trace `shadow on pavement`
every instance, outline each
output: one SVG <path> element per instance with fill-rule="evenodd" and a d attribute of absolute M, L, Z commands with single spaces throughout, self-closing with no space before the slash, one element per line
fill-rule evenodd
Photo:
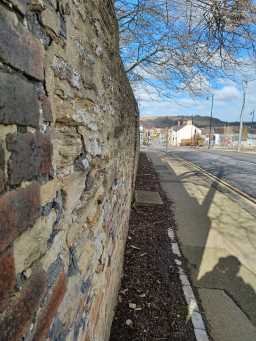
<path fill-rule="evenodd" d="M 243 275 L 246 272 L 245 278 L 253 277 L 256 285 L 256 279 L 255 272 L 248 268 L 241 259 L 236 256 L 236 247 L 238 250 L 243 241 L 240 236 L 244 228 L 247 238 L 246 242 L 255 245 L 249 236 L 256 233 L 247 222 L 245 217 L 236 216 L 237 212 L 229 212 L 228 215 L 224 209 L 225 202 L 214 203 L 215 214 L 214 219 L 209 214 L 216 192 L 219 191 L 225 194 L 225 189 L 219 187 L 219 183 L 215 181 L 211 183 L 210 187 L 197 183 L 197 178 L 198 172 L 188 171 L 182 170 L 179 175 L 170 165 L 164 172 L 160 160 L 150 154 L 152 160 L 159 175 L 163 188 L 172 201 L 175 195 L 180 199 L 175 204 L 178 217 L 178 235 L 183 253 L 187 260 L 193 283 L 197 288 L 202 288 L 222 290 L 237 306 L 244 313 L 254 326 L 256 325 L 256 296 L 254 288 L 244 280 Z M 201 194 L 199 201 L 193 194 L 193 189 L 199 185 L 205 189 Z M 222 239 L 233 245 L 229 248 L 225 245 L 221 245 Z M 224 169 L 220 169 L 217 177 L 222 178 Z M 186 185 L 194 187 L 189 194 Z M 230 229 L 233 220 L 235 227 Z M 214 234 L 209 239 L 210 232 Z M 221 228 L 217 229 L 218 223 Z M 225 227 L 225 218 L 227 222 Z"/>
<path fill-rule="evenodd" d="M 221 257 L 218 262 L 213 269 L 213 270 L 205 274 L 196 284 L 200 287 L 205 288 L 209 287 L 209 282 L 212 288 L 216 288 L 224 290 L 227 295 L 231 297 L 234 302 L 242 309 L 246 316 L 250 319 L 250 317 L 247 312 L 255 310 L 256 306 L 256 297 L 254 289 L 244 281 L 242 277 L 238 275 L 242 265 L 238 258 L 232 255 L 225 257 Z M 237 301 L 234 295 L 230 296 L 229 289 L 231 282 L 233 287 L 237 288 L 238 291 L 236 292 L 235 296 L 238 297 L 243 295 L 244 298 L 241 307 L 241 302 Z"/>

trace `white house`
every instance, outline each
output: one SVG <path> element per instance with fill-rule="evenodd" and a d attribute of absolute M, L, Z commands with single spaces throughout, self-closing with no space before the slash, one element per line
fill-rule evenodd
<path fill-rule="evenodd" d="M 199 128 L 192 124 L 192 120 L 188 120 L 185 124 L 179 124 L 175 126 L 170 129 L 169 140 L 169 144 L 175 146 L 179 146 L 186 141 L 191 141 L 191 144 L 195 139 L 195 137 L 200 136 L 202 132 Z"/>

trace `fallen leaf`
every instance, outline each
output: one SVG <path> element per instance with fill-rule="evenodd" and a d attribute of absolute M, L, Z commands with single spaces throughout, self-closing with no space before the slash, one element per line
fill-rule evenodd
<path fill-rule="evenodd" d="M 139 250 L 141 249 L 133 245 L 130 246 L 130 247 L 137 250 Z"/>
<path fill-rule="evenodd" d="M 135 303 L 129 303 L 129 308 L 133 309 L 137 309 L 135 308 L 137 307 Z"/>
<path fill-rule="evenodd" d="M 119 292 L 122 294 L 127 294 L 125 293 L 129 290 L 127 288 Z"/>
<path fill-rule="evenodd" d="M 147 296 L 145 295 L 147 294 L 143 293 L 138 296 L 142 298 L 145 297 Z"/>
<path fill-rule="evenodd" d="M 132 326 L 133 324 L 132 320 L 128 319 L 126 321 L 126 325 L 128 326 Z"/>

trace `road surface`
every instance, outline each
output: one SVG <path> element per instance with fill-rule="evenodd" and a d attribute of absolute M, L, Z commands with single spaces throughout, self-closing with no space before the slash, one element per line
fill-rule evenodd
<path fill-rule="evenodd" d="M 204 150 L 196 150 L 185 148 L 169 148 L 169 154 L 173 156 L 177 156 L 194 163 L 212 174 L 221 178 L 241 191 L 255 198 L 256 198 L 256 154 L 246 154 L 214 150 L 210 151 Z"/>

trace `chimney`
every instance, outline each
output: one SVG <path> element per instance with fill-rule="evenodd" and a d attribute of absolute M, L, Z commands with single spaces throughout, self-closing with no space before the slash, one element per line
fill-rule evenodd
<path fill-rule="evenodd" d="M 192 125 L 192 120 L 187 120 L 187 125 Z"/>
<path fill-rule="evenodd" d="M 181 121 L 179 119 L 177 124 L 179 128 L 181 124 Z"/>

